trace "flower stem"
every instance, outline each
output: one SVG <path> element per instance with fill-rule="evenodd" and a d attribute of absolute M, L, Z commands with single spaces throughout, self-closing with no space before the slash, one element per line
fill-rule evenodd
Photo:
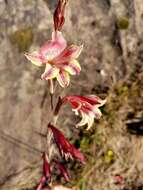
<path fill-rule="evenodd" d="M 53 102 L 53 94 L 50 93 L 50 99 L 51 109 L 52 111 L 54 107 Z"/>
<path fill-rule="evenodd" d="M 57 116 L 59 112 L 63 102 L 60 96 L 59 96 L 57 104 L 54 111 L 54 116 Z"/>

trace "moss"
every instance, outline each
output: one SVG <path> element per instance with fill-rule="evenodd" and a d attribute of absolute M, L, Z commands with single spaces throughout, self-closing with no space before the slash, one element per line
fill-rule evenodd
<path fill-rule="evenodd" d="M 123 17 L 124 18 L 119 18 L 117 21 L 117 25 L 118 29 L 123 30 L 124 30 L 128 29 L 129 25 L 129 20 L 127 18 Z"/>
<path fill-rule="evenodd" d="M 12 44 L 16 45 L 19 51 L 19 52 L 23 52 L 28 50 L 31 45 L 33 41 L 33 35 L 32 28 L 30 27 L 22 29 L 16 31 L 10 35 L 10 39 L 12 43 Z"/>
<path fill-rule="evenodd" d="M 101 144 L 101 138 L 100 134 L 96 133 L 95 132 L 94 138 L 94 142 L 98 145 L 100 146 Z"/>
<path fill-rule="evenodd" d="M 84 148 L 84 150 L 90 147 L 88 146 L 90 142 L 90 138 L 86 137 L 84 137 L 81 142 L 80 144 L 80 148 L 83 150 Z"/>
<path fill-rule="evenodd" d="M 85 132 L 83 135 L 83 136 L 80 141 L 80 146 L 81 150 L 85 152 L 89 151 L 90 144 L 92 144 L 93 140 L 93 135 Z"/>
<path fill-rule="evenodd" d="M 120 96 L 127 92 L 128 90 L 128 86 L 122 86 L 117 89 L 116 88 L 116 93 L 119 97 Z"/>

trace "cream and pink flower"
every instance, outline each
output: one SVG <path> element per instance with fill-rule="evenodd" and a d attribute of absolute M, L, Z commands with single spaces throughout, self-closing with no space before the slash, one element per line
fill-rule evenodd
<path fill-rule="evenodd" d="M 81 114 L 82 120 L 75 126 L 82 126 L 86 124 L 88 124 L 88 126 L 87 130 L 90 129 L 94 122 L 94 118 L 99 119 L 101 119 L 100 118 L 102 114 L 99 108 L 99 107 L 103 106 L 106 102 L 106 100 L 103 100 L 98 97 L 94 95 L 82 96 L 74 95 L 72 96 L 68 96 L 64 97 L 62 101 L 63 101 L 64 105 L 66 103 L 70 103 L 73 109 L 72 109 L 75 113 L 77 115 Z"/>
<path fill-rule="evenodd" d="M 45 72 L 42 74 L 41 78 L 45 80 L 50 80 L 50 84 L 53 85 L 53 79 L 57 79 L 60 85 L 64 88 L 68 86 L 70 82 L 70 75 L 75 75 L 80 73 L 81 69 L 79 62 L 76 60 L 80 54 L 82 50 L 83 46 L 78 46 L 74 45 L 68 46 L 66 41 L 62 35 L 62 33 L 58 31 L 52 33 L 52 40 L 44 44 L 41 48 L 39 52 L 27 53 L 25 55 L 29 61 L 30 60 L 34 65 L 41 67 L 41 66 L 45 66 Z"/>

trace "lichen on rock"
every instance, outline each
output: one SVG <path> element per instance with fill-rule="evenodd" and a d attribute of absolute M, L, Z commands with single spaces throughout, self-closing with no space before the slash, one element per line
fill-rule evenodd
<path fill-rule="evenodd" d="M 20 29 L 16 31 L 10 35 L 10 39 L 12 43 L 12 44 L 16 45 L 19 51 L 20 52 L 24 52 L 29 49 L 29 48 L 31 45 L 33 41 L 33 32 L 31 27 L 26 27 L 28 28 Z"/>

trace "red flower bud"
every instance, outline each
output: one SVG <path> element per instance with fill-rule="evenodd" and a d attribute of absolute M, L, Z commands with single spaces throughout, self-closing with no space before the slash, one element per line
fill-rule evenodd
<path fill-rule="evenodd" d="M 71 158 L 73 157 L 77 159 L 83 163 L 85 163 L 85 158 L 83 154 L 71 144 L 69 142 L 62 133 L 62 132 L 57 129 L 57 128 L 50 124 L 49 123 L 48 128 L 52 131 L 55 142 L 59 150 L 60 154 L 66 158 L 66 159 Z"/>
<path fill-rule="evenodd" d="M 43 187 L 46 181 L 46 177 L 44 176 L 42 176 L 40 181 L 36 189 L 37 190 L 42 190 Z"/>
<path fill-rule="evenodd" d="M 43 174 L 37 187 L 36 190 L 42 190 L 42 189 L 45 185 L 47 179 L 49 181 L 47 182 L 51 181 L 51 175 L 50 166 L 48 162 L 48 157 L 46 153 L 43 153 Z"/>
<path fill-rule="evenodd" d="M 65 21 L 64 13 L 65 9 L 65 6 L 67 2 L 67 0 L 59 0 L 57 7 L 54 13 L 54 27 L 56 32 L 57 30 L 60 31 L 61 30 L 63 25 Z"/>
<path fill-rule="evenodd" d="M 43 153 L 43 174 L 46 178 L 47 179 L 50 181 L 51 179 L 51 175 L 50 166 L 48 161 L 48 157 L 46 153 Z"/>

